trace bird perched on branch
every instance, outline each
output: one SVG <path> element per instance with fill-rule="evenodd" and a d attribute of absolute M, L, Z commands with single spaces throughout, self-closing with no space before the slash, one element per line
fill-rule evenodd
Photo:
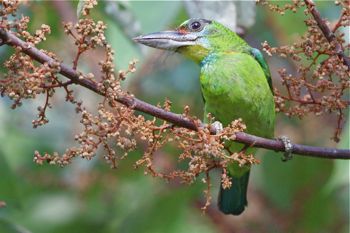
<path fill-rule="evenodd" d="M 210 112 L 224 127 L 236 119 L 241 118 L 246 125 L 248 133 L 263 137 L 272 138 L 274 134 L 275 112 L 271 77 L 268 66 L 259 50 L 251 47 L 235 33 L 224 26 L 214 21 L 203 19 L 190 19 L 182 23 L 176 30 L 158 32 L 134 38 L 136 42 L 155 48 L 176 51 L 190 58 L 199 64 L 201 68 L 200 81 L 202 94 L 205 102 L 204 121 Z M 250 165 L 241 166 L 237 163 L 232 163 L 226 168 L 232 182 L 231 187 L 224 189 L 221 185 L 218 202 L 219 208 L 223 213 L 237 215 L 241 214 L 247 205 L 247 189 L 250 170 Z M 253 153 L 254 149 L 235 142 L 229 142 L 229 151 L 237 151 L 244 150 L 248 153 Z M 215 125 L 220 129 L 220 124 Z"/>

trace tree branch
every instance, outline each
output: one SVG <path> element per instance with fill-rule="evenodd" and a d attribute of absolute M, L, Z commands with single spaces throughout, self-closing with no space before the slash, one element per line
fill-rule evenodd
<path fill-rule="evenodd" d="M 120 103 L 134 109 L 151 115 L 174 124 L 174 125 L 186 128 L 192 130 L 197 130 L 196 124 L 191 120 L 179 114 L 169 112 L 133 97 L 121 97 L 116 100 Z M 22 49 L 22 51 L 33 59 L 43 64 L 44 63 L 50 64 L 57 63 L 54 59 L 50 57 L 43 52 L 34 47 L 30 46 L 25 42 L 12 33 L 0 28 L 0 44 L 6 44 L 13 47 L 18 47 Z M 304 156 L 333 159 L 350 159 L 350 150 L 344 149 L 326 148 L 309 146 L 297 144 L 293 144 L 293 148 L 292 153 Z M 276 151 L 284 151 L 285 149 L 283 144 L 280 140 L 275 140 L 259 137 L 242 132 L 236 133 L 236 141 L 244 144 Z M 86 79 L 79 79 L 80 74 L 67 65 L 62 63 L 60 66 L 60 74 L 71 80 L 76 84 L 83 86 L 100 95 L 105 95 L 99 89 L 95 83 Z M 211 133 L 215 134 L 216 132 L 212 128 Z"/>
<path fill-rule="evenodd" d="M 327 26 L 326 22 L 322 18 L 319 11 L 317 10 L 313 1 L 314 0 L 304 0 L 305 3 L 308 9 L 312 15 L 318 26 L 329 43 L 334 45 L 335 47 L 335 51 L 338 57 L 343 63 L 345 65 L 349 68 L 347 69 L 350 70 L 350 58 L 345 55 L 340 43 L 337 41 L 336 37 L 329 27 Z"/>

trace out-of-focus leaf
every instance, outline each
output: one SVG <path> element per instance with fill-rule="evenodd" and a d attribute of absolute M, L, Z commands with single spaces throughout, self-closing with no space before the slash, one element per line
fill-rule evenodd
<path fill-rule="evenodd" d="M 130 7 L 130 6 L 129 2 L 120 1 L 116 2 L 112 1 L 107 1 L 105 4 L 105 11 L 107 15 L 111 17 L 115 23 L 117 23 L 121 30 L 127 38 L 131 40 L 133 38 L 137 36 L 142 34 L 141 31 L 141 26 L 140 22 L 133 13 Z M 143 55 L 146 51 L 146 47 L 139 44 L 135 44 L 136 47 L 140 50 Z"/>
<path fill-rule="evenodd" d="M 77 9 L 76 14 L 77 12 L 77 16 L 79 19 L 81 15 L 84 7 L 86 3 L 86 0 L 79 0 L 78 4 L 77 5 Z"/>
<path fill-rule="evenodd" d="M 33 205 L 32 210 L 32 214 L 28 217 L 31 221 L 36 222 L 44 221 L 49 225 L 60 225 L 64 223 L 69 222 L 76 216 L 78 215 L 79 206 L 79 201 L 75 198 L 70 196 L 65 193 L 59 194 L 57 191 L 56 194 L 50 195 L 52 194 L 37 195 L 34 201 L 35 205 Z"/>
<path fill-rule="evenodd" d="M 290 161 L 281 163 L 280 154 L 272 152 L 276 155 L 264 155 L 263 161 L 260 167 L 261 167 L 262 188 L 272 203 L 273 203 L 280 208 L 285 209 L 290 209 L 294 204 L 294 200 L 298 199 L 298 195 L 303 195 L 303 192 L 312 193 L 317 193 L 324 186 L 332 172 L 333 165 L 331 161 L 296 156 Z M 272 153 L 270 151 L 265 153 Z"/>
<path fill-rule="evenodd" d="M 116 2 L 112 1 L 108 1 L 105 6 L 105 10 L 108 15 L 119 25 L 124 33 L 130 38 L 132 38 L 141 34 L 141 26 L 140 22 L 136 19 L 136 17 L 133 13 L 128 2 L 120 1 Z"/>
<path fill-rule="evenodd" d="M 17 224 L 11 222 L 6 219 L 4 219 L 0 217 L 0 232 L 3 233 L 32 233 L 29 230 L 24 228 L 24 227 Z"/>
<path fill-rule="evenodd" d="M 18 188 L 21 185 L 17 177 L 13 171 L 8 164 L 6 159 L 4 156 L 2 151 L 0 149 L 0 201 L 2 201 L 6 203 L 6 207 L 2 207 L 6 210 L 8 209 L 11 210 L 20 206 L 20 203 L 22 199 L 20 197 Z"/>
<path fill-rule="evenodd" d="M 337 160 L 333 163 L 335 163 L 335 169 L 330 180 L 329 181 L 327 185 L 327 189 L 330 191 L 338 187 L 349 187 L 349 175 L 350 161 L 346 160 Z M 340 148 L 349 149 L 349 142 L 350 138 L 349 137 L 350 127 L 350 123 L 349 120 L 343 130 L 343 133 L 341 137 L 341 142 L 340 142 L 338 147 Z"/>
<path fill-rule="evenodd" d="M 329 182 L 325 184 L 324 192 L 328 195 L 331 196 L 334 201 L 334 207 L 341 210 L 343 215 L 339 216 L 345 216 L 345 219 L 349 219 L 350 211 L 350 180 L 349 176 L 350 170 L 350 162 L 347 160 L 335 160 L 334 163 L 334 171 Z M 342 139 L 339 144 L 339 148 L 343 148 L 348 149 L 350 148 L 349 144 L 350 142 L 349 134 L 350 130 L 350 123 L 349 120 L 343 130 L 343 134 L 341 138 Z M 349 232 L 349 225 L 345 226 L 344 232 Z"/>
<path fill-rule="evenodd" d="M 141 29 L 143 33 L 148 33 L 166 29 L 170 25 L 171 25 L 178 13 L 182 6 L 182 2 L 178 1 L 131 1 L 131 8 L 134 13 L 137 17 L 141 25 Z M 144 9 L 152 9 L 152 10 L 150 15 L 150 11 Z"/>
<path fill-rule="evenodd" d="M 119 27 L 109 18 L 108 18 L 104 21 L 106 22 L 108 26 L 106 36 L 107 37 L 116 53 L 115 58 L 116 64 L 118 69 L 127 69 L 129 62 L 134 59 L 138 59 L 141 57 L 140 52 L 130 39 L 126 37 Z"/>
<path fill-rule="evenodd" d="M 332 223 L 336 221 L 340 213 L 336 206 L 336 202 L 332 195 L 327 194 L 323 191 L 321 186 L 320 189 L 317 190 L 310 195 L 305 194 L 308 198 L 301 202 L 303 202 L 295 212 L 298 213 L 296 220 L 297 224 L 293 227 L 297 230 L 297 229 L 301 229 L 305 232 L 320 232 L 321 229 L 332 229 Z M 303 197 L 302 196 L 298 198 L 300 201 Z M 331 215 L 328 213 L 332 213 Z M 338 227 L 341 228 L 341 226 Z"/>
<path fill-rule="evenodd" d="M 150 202 L 143 202 L 141 206 L 135 211 L 126 216 L 119 228 L 119 232 L 134 232 L 155 233 L 190 232 L 196 232 L 199 228 L 192 227 L 193 231 L 189 231 L 188 222 L 189 213 L 186 211 L 186 207 L 189 203 L 189 195 L 186 193 L 189 191 L 182 188 L 178 189 L 170 189 L 162 193 L 160 196 L 160 192 L 155 199 L 149 199 Z M 205 225 L 208 225 L 207 232 L 212 232 L 208 224 Z M 151 216 L 146 218 L 145 216 Z"/>

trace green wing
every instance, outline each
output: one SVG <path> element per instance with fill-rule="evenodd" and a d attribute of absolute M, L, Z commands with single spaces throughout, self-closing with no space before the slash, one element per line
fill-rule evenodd
<path fill-rule="evenodd" d="M 260 65 L 262 68 L 264 72 L 270 88 L 273 93 L 272 80 L 269 67 L 262 54 L 259 49 L 253 48 L 251 48 L 249 52 L 251 52 L 250 53 Z"/>

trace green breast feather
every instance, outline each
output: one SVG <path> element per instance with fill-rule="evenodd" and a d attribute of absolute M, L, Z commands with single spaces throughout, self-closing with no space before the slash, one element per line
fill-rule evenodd
<path fill-rule="evenodd" d="M 224 126 L 238 118 L 242 118 L 247 127 L 247 132 L 260 136 L 269 137 L 273 137 L 275 112 L 274 105 L 273 96 L 266 78 L 264 71 L 259 63 L 251 55 L 244 53 L 220 53 L 209 55 L 202 63 L 200 80 L 203 96 L 205 100 L 205 114 L 211 112 Z"/>

